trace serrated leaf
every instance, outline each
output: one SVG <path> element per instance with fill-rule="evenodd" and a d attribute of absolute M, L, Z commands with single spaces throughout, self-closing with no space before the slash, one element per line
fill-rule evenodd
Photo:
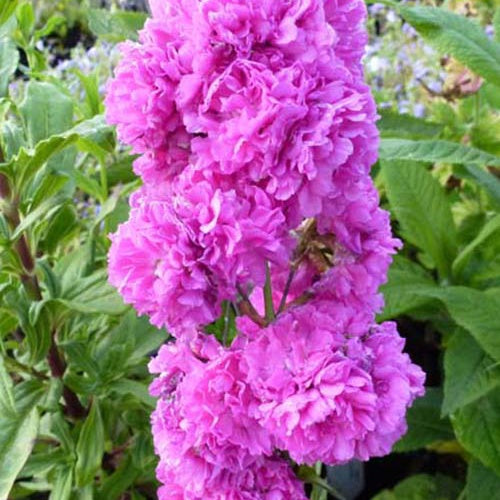
<path fill-rule="evenodd" d="M 442 408 L 442 414 L 449 414 L 461 407 L 473 402 L 500 385 L 500 365 L 485 353 L 470 334 L 460 328 L 452 337 L 446 349 L 444 359 L 445 378 L 444 383 L 444 398 Z"/>
<path fill-rule="evenodd" d="M 453 416 L 452 420 L 456 435 L 463 447 L 487 466 L 493 469 L 496 473 L 500 475 L 500 390 L 497 389 L 490 392 L 478 400 L 457 411 Z"/>
<path fill-rule="evenodd" d="M 451 263 L 456 255 L 457 247 L 457 236 L 449 202 L 442 187 L 423 166 L 416 163 L 403 162 L 382 162 L 382 169 L 386 188 L 391 207 L 401 225 L 406 239 L 428 254 L 433 260 L 441 277 L 448 277 L 451 271 Z"/>
<path fill-rule="evenodd" d="M 381 160 L 390 161 L 400 160 L 401 161 L 414 161 L 430 163 L 440 162 L 454 164 L 474 164 L 500 166 L 500 158 L 484 151 L 457 143 L 443 140 L 416 140 L 390 138 L 381 140 L 379 152 L 379 156 Z"/>
<path fill-rule="evenodd" d="M 17 476 L 23 467 L 31 452 L 38 431 L 39 417 L 38 411 L 35 407 L 13 419 L 9 419 L 4 416 L 0 416 L 0 457 L 3 457 L 0 461 L 0 498 L 7 498 Z"/>
<path fill-rule="evenodd" d="M 497 475 L 492 469 L 485 467 L 479 460 L 472 460 L 469 464 L 467 475 L 466 496 L 467 500 L 494 500 L 500 490 L 500 475 Z"/>
<path fill-rule="evenodd" d="M 438 290 L 428 290 L 426 293 L 443 301 L 447 308 L 453 320 L 460 326 L 468 331 L 485 351 L 493 358 L 497 361 L 500 360 L 500 317 L 499 313 L 500 309 L 500 297 L 498 293 L 492 294 L 466 287 L 449 287 Z"/>
<path fill-rule="evenodd" d="M 500 86 L 500 44 L 488 39 L 482 28 L 475 22 L 470 19 L 446 9 L 417 6 L 413 7 L 401 5 L 397 8 L 406 21 L 414 27 L 424 39 L 432 45 L 443 55 L 450 55 L 479 75 L 495 84 Z"/>
<path fill-rule="evenodd" d="M 442 393 L 440 389 L 434 388 L 427 388 L 425 396 L 416 400 L 411 408 L 408 410 L 407 417 L 408 430 L 401 440 L 397 442 L 393 449 L 395 452 L 405 452 L 419 449 L 440 441 L 445 441 L 454 440 L 454 434 L 448 418 L 442 418 L 440 413 L 442 402 Z"/>
<path fill-rule="evenodd" d="M 437 286 L 431 276 L 419 265 L 401 256 L 396 256 L 389 270 L 387 283 L 382 286 L 380 290 L 384 296 L 385 306 L 383 312 L 377 317 L 381 321 L 386 320 L 408 312 L 429 302 L 432 298 L 426 296 L 421 293 L 429 287 Z"/>
<path fill-rule="evenodd" d="M 104 448 L 105 434 L 99 405 L 95 399 L 89 413 L 81 429 L 76 448 L 77 460 L 75 467 L 75 477 L 77 486 L 82 487 L 90 484 L 101 465 Z"/>

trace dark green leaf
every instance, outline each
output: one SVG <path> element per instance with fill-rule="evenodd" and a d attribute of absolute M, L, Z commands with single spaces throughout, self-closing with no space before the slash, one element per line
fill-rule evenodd
<path fill-rule="evenodd" d="M 500 389 L 496 389 L 465 407 L 460 409 L 453 415 L 452 420 L 453 426 L 458 439 L 464 448 L 500 475 Z"/>
<path fill-rule="evenodd" d="M 469 464 L 467 476 L 466 496 L 467 500 L 494 500 L 500 490 L 500 476 L 490 469 L 486 467 L 478 460 L 474 460 Z"/>
<path fill-rule="evenodd" d="M 424 474 L 419 474 L 410 477 L 402 481 L 392 490 L 384 490 L 373 498 L 373 500 L 457 500 L 462 486 L 455 480 L 449 477 L 439 474 L 435 476 Z"/>
<path fill-rule="evenodd" d="M 425 396 L 416 400 L 413 405 L 408 411 L 407 416 L 408 430 L 406 434 L 394 447 L 394 451 L 401 452 L 416 450 L 441 441 L 445 441 L 454 440 L 454 434 L 449 421 L 447 418 L 441 418 L 440 412 L 442 401 L 442 393 L 439 389 L 433 388 L 427 388 Z"/>
<path fill-rule="evenodd" d="M 432 298 L 424 296 L 421 292 L 436 285 L 431 276 L 419 265 L 401 256 L 396 256 L 392 265 L 389 270 L 387 283 L 380 288 L 384 296 L 385 306 L 383 311 L 379 316 L 380 321 L 390 319 L 419 307 L 429 302 Z"/>
<path fill-rule="evenodd" d="M 116 471 L 104 481 L 98 497 L 99 500 L 115 500 L 121 497 L 122 494 L 130 487 L 140 474 L 140 471 L 135 468 L 129 454 L 120 464 Z"/>
<path fill-rule="evenodd" d="M 127 379 L 121 379 L 112 383 L 109 387 L 110 390 L 118 393 L 119 394 L 130 394 L 136 397 L 141 403 L 150 408 L 154 408 L 155 404 L 155 399 L 149 395 L 148 388 L 146 384 L 133 380 Z"/>
<path fill-rule="evenodd" d="M 443 414 L 448 414 L 478 399 L 500 384 L 500 366 L 482 350 L 473 337 L 460 328 L 453 336 L 446 349 L 444 360 L 445 375 L 444 388 L 444 397 L 442 409 Z"/>

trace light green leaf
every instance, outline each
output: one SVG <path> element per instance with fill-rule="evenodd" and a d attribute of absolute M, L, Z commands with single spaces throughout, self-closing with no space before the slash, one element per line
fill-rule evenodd
<path fill-rule="evenodd" d="M 415 140 L 405 139 L 389 138 L 381 140 L 379 152 L 379 156 L 381 160 L 390 161 L 398 160 L 407 161 L 414 161 L 430 163 L 440 162 L 454 164 L 475 164 L 500 166 L 500 158 L 484 151 L 457 143 L 443 140 Z"/>
<path fill-rule="evenodd" d="M 451 271 L 451 265 L 457 250 L 456 231 L 449 202 L 442 187 L 423 166 L 416 163 L 404 162 L 382 162 L 382 170 L 386 188 L 391 207 L 402 227 L 405 238 L 428 254 L 433 260 L 441 277 L 448 277 Z"/>
<path fill-rule="evenodd" d="M 413 405 L 408 411 L 407 416 L 408 430 L 401 440 L 397 442 L 393 449 L 395 452 L 405 452 L 420 449 L 437 442 L 444 441 L 454 440 L 455 437 L 448 418 L 442 418 L 440 414 L 442 399 L 442 391 L 436 388 L 427 388 L 425 396 L 416 400 Z"/>
<path fill-rule="evenodd" d="M 500 234 L 500 213 L 488 221 L 484 226 L 479 233 L 459 254 L 453 263 L 452 270 L 454 275 L 459 276 L 461 273 L 476 249 L 492 236 Z"/>
<path fill-rule="evenodd" d="M 455 432 L 458 439 L 464 448 L 483 462 L 483 464 L 493 469 L 496 473 L 500 475 L 500 390 L 497 389 L 490 392 L 481 398 L 459 410 L 452 416 L 452 421 Z"/>
<path fill-rule="evenodd" d="M 73 118 L 73 104 L 70 98 L 65 95 L 56 86 L 49 83 L 43 82 L 30 81 L 27 87 L 25 99 L 19 107 L 20 112 L 24 122 L 29 143 L 33 147 L 38 143 L 54 135 L 59 134 L 67 130 L 72 126 Z"/>
<path fill-rule="evenodd" d="M 0 356 L 0 414 L 3 418 L 8 417 L 15 417 L 17 413 L 15 406 L 14 398 L 12 390 L 13 386 L 12 381 L 5 367 L 4 361 L 2 356 Z"/>
<path fill-rule="evenodd" d="M 466 496 L 467 500 L 494 500 L 500 490 L 500 476 L 490 469 L 486 467 L 478 460 L 472 460 L 469 464 L 467 476 Z"/>
<path fill-rule="evenodd" d="M 7 96 L 8 87 L 10 78 L 16 70 L 19 59 L 19 54 L 14 43 L 8 39 L 0 39 L 0 98 Z"/>
<path fill-rule="evenodd" d="M 17 0 L 3 0 L 0 4 L 0 26 L 2 26 L 12 15 L 20 2 Z"/>
<path fill-rule="evenodd" d="M 138 31 L 142 28 L 147 18 L 146 13 L 121 11 L 112 12 L 102 9 L 88 9 L 87 16 L 90 30 L 97 36 L 113 41 L 120 41 L 128 39 L 136 40 Z"/>
<path fill-rule="evenodd" d="M 435 476 L 424 474 L 419 474 L 410 477 L 402 481 L 392 490 L 385 490 L 375 496 L 372 500 L 457 500 L 460 492 L 461 486 L 457 481 L 449 477 L 439 474 Z"/>
<path fill-rule="evenodd" d="M 50 500 L 70 500 L 71 498 L 73 478 L 73 471 L 71 467 L 61 467 L 58 471 L 54 483 L 49 499 Z"/>
<path fill-rule="evenodd" d="M 128 379 L 121 379 L 112 383 L 109 387 L 110 390 L 118 393 L 119 394 L 130 394 L 134 396 L 146 406 L 150 408 L 155 408 L 155 399 L 149 395 L 148 388 L 146 384 L 134 380 Z"/>
<path fill-rule="evenodd" d="M 384 294 L 385 306 L 383 312 L 379 315 L 378 320 L 383 321 L 408 312 L 427 303 L 433 299 L 421 294 L 429 287 L 433 287 L 437 286 L 431 276 L 419 265 L 401 256 L 396 256 L 389 270 L 388 277 L 388 282 L 382 286 L 380 291 Z"/>
<path fill-rule="evenodd" d="M 20 415 L 16 418 L 10 419 L 3 415 L 0 416 L 0 457 L 3 457 L 0 461 L 0 498 L 7 498 L 17 476 L 23 467 L 32 450 L 38 430 L 39 418 L 38 410 L 33 408 L 28 411 Z"/>
<path fill-rule="evenodd" d="M 82 313 L 89 314 L 98 313 L 112 315 L 120 315 L 126 311 L 127 307 L 118 293 L 107 281 L 107 274 L 105 270 L 100 270 L 87 277 L 81 278 L 74 283 L 72 287 L 63 291 L 62 298 L 56 301 L 70 309 Z"/>
<path fill-rule="evenodd" d="M 483 188 L 490 198 L 496 208 L 500 209 L 500 180 L 486 170 L 477 165 L 467 164 L 456 171 L 457 175 L 471 180 Z"/>
<path fill-rule="evenodd" d="M 443 131 L 444 127 L 442 124 L 430 122 L 409 115 L 397 113 L 385 110 L 380 110 L 381 119 L 377 122 L 377 126 L 381 133 L 382 137 L 387 138 L 389 137 L 415 139 L 428 139 L 435 138 Z"/>
<path fill-rule="evenodd" d="M 442 414 L 448 414 L 478 399 L 491 390 L 500 385 L 500 365 L 485 353 L 470 334 L 460 328 L 453 336 L 446 349 L 444 360 L 445 377 L 444 384 L 444 398 L 442 408 Z"/>
<path fill-rule="evenodd" d="M 418 6 L 412 7 L 402 5 L 397 8 L 406 21 L 410 24 L 432 45 L 443 55 L 450 55 L 479 75 L 495 84 L 500 86 L 500 44 L 494 41 L 489 40 L 481 27 L 475 22 L 468 18 L 445 9 Z"/>
<path fill-rule="evenodd" d="M 104 451 L 104 442 L 105 440 L 104 429 L 99 406 L 95 399 L 89 413 L 81 429 L 76 448 L 77 460 L 75 467 L 75 477 L 77 486 L 82 487 L 90 484 L 93 480 L 95 475 L 100 468 Z"/>

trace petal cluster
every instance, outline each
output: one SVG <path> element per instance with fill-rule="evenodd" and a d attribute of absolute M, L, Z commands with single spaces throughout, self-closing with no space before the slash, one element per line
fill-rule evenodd
<path fill-rule="evenodd" d="M 424 374 L 403 352 L 404 343 L 392 322 L 377 325 L 374 318 L 384 305 L 379 290 L 400 242 L 392 237 L 388 214 L 382 210 L 369 171 L 377 157 L 378 139 L 375 104 L 363 77 L 361 61 L 366 42 L 364 1 L 358 0 L 150 0 L 152 14 L 136 42 L 122 44 L 123 59 L 108 87 L 106 105 L 108 121 L 117 127 L 118 137 L 138 155 L 133 167 L 144 184 L 130 199 L 130 218 L 114 233 L 109 258 L 110 280 L 127 301 L 159 327 L 166 327 L 177 340 L 163 346 L 149 368 L 156 376 L 150 391 L 159 400 L 151 421 L 158 459 L 159 498 L 190 499 L 305 499 L 304 489 L 284 455 L 299 463 L 338 463 L 385 454 L 406 430 L 405 411 L 423 391 Z"/>

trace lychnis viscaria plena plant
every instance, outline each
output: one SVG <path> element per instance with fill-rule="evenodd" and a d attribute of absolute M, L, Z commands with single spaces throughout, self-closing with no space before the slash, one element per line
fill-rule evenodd
<path fill-rule="evenodd" d="M 149 368 L 157 377 L 150 390 L 158 399 L 152 422 L 162 499 L 306 499 L 303 486 L 296 476 L 297 464 L 335 464 L 387 454 L 406 428 L 405 410 L 423 391 L 424 373 L 408 359 L 394 323 L 374 323 L 384 301 L 378 292 L 399 242 L 391 236 L 388 214 L 379 208 L 379 199 L 368 172 L 377 157 L 378 139 L 375 104 L 362 76 L 361 59 L 366 42 L 364 1 L 352 0 L 300 2 L 151 0 L 152 14 L 137 42 L 122 45 L 123 58 L 107 90 L 107 121 L 117 125 L 118 136 L 139 155 L 134 168 L 145 184 L 132 196 L 130 218 L 114 233 L 109 258 L 110 279 L 126 300 L 158 326 L 166 326 L 177 340 L 163 346 Z"/>

